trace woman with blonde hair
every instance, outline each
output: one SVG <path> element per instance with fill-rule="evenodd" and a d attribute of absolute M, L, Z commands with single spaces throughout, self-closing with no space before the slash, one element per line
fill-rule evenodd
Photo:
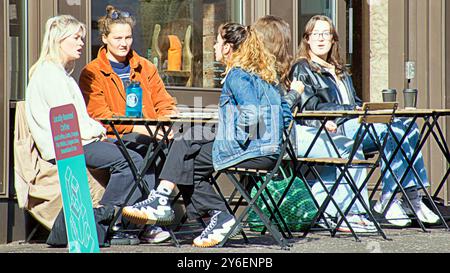
<path fill-rule="evenodd" d="M 308 22 L 301 42 L 297 59 L 291 71 L 290 79 L 301 79 L 305 86 L 301 101 L 302 108 L 309 110 L 327 110 L 331 111 L 342 110 L 353 110 L 361 108 L 362 102 L 356 94 L 352 79 L 345 66 L 339 52 L 339 37 L 337 31 L 330 18 L 318 15 L 311 18 Z M 412 224 L 408 216 L 415 213 L 423 223 L 436 224 L 440 218 L 424 204 L 418 191 L 421 187 L 419 183 L 423 183 L 425 187 L 429 186 L 428 179 L 421 152 L 414 163 L 414 169 L 405 174 L 408 164 L 400 151 L 393 157 L 397 145 L 393 137 L 389 135 L 384 153 L 389 161 L 392 157 L 391 170 L 387 172 L 383 178 L 382 194 L 374 209 L 377 213 L 381 213 L 386 210 L 386 218 L 391 224 L 402 227 Z M 337 132 L 350 138 L 355 138 L 359 127 L 357 119 L 349 119 L 326 123 L 326 129 L 331 132 Z M 419 140 L 419 130 L 416 124 L 413 124 L 413 129 L 407 136 L 401 147 L 408 157 L 412 156 Z M 402 139 L 410 124 L 410 120 L 395 119 L 392 125 L 393 131 L 398 140 Z M 403 186 L 407 195 L 402 196 L 402 200 L 396 199 L 389 204 L 390 199 L 397 189 L 394 176 L 399 180 L 406 175 Z M 363 144 L 363 150 L 372 151 L 377 149 L 376 145 L 370 135 L 366 134 Z M 376 135 L 381 139 L 388 133 L 385 124 L 375 124 Z M 381 164 L 382 170 L 386 170 L 386 163 L 383 159 Z M 413 207 L 406 206 L 405 201 L 409 199 Z"/>
<path fill-rule="evenodd" d="M 127 195 L 131 190 L 134 184 L 134 178 L 127 162 L 116 145 L 106 141 L 106 130 L 100 123 L 89 117 L 81 92 L 76 82 L 70 75 L 74 68 L 76 60 L 80 58 L 84 44 L 83 40 L 86 34 L 86 26 L 70 15 L 61 15 L 51 18 L 47 22 L 40 57 L 30 70 L 30 79 L 26 94 L 26 117 L 32 135 L 43 158 L 55 165 L 55 152 L 52 140 L 50 120 L 50 110 L 55 107 L 69 104 L 73 104 L 76 108 L 83 148 L 87 166 L 92 169 L 101 169 L 110 171 L 110 178 L 100 204 L 104 206 L 123 206 Z M 111 244 L 136 244 L 140 242 L 135 236 L 118 231 L 111 237 Z M 140 169 L 143 159 L 139 154 L 129 150 L 130 155 Z M 143 197 L 136 191 L 128 202 L 134 203 Z"/>
<path fill-rule="evenodd" d="M 169 197 L 175 186 L 181 189 L 189 218 L 198 218 L 208 214 L 212 219 L 201 235 L 194 239 L 194 245 L 198 247 L 211 247 L 221 243 L 225 235 L 232 229 L 236 235 L 239 229 L 235 225 L 235 218 L 227 210 L 224 201 L 217 195 L 209 182 L 210 175 L 215 171 L 219 171 L 230 167 L 245 168 L 272 169 L 276 162 L 276 157 L 280 154 L 283 130 L 292 118 L 289 108 L 273 85 L 277 83 L 277 75 L 275 67 L 275 59 L 265 48 L 253 28 L 234 23 L 220 25 L 215 46 L 215 58 L 226 65 L 225 77 L 219 103 L 219 117 L 217 133 L 214 141 L 201 141 L 196 143 L 199 149 L 185 157 L 187 151 L 180 148 L 191 147 L 186 140 L 175 141 L 170 151 L 160 177 L 162 181 L 155 192 L 151 194 L 147 200 L 124 209 L 124 216 L 137 223 L 152 223 L 170 224 L 174 218 L 174 213 L 170 206 Z M 187 158 L 194 158 L 189 166 Z"/>

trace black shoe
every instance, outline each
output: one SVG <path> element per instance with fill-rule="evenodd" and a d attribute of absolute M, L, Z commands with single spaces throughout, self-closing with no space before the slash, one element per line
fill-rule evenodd
<path fill-rule="evenodd" d="M 117 231 L 113 233 L 110 238 L 110 245 L 139 245 L 140 241 L 140 240 L 137 235 L 127 232 L 121 231 Z"/>

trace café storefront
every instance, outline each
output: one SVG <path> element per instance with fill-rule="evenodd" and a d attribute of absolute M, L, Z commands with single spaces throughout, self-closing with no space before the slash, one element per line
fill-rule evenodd
<path fill-rule="evenodd" d="M 419 91 L 418 107 L 431 109 L 450 108 L 450 80 L 446 80 L 450 74 L 450 5 L 444 0 L 243 0 L 34 0 L 4 0 L 0 5 L 0 109 L 0 172 L 0 243 L 23 239 L 25 235 L 25 223 L 23 211 L 17 208 L 14 190 L 14 171 L 11 142 L 13 137 L 15 101 L 24 100 L 28 69 L 38 58 L 45 23 L 48 18 L 57 14 L 71 14 L 86 24 L 91 31 L 87 34 L 85 51 L 73 75 L 76 80 L 82 67 L 95 57 L 101 44 L 96 20 L 104 14 L 107 3 L 130 12 L 137 20 L 134 36 L 134 50 L 157 65 L 161 76 L 168 90 L 177 100 L 178 104 L 189 106 L 205 106 L 216 105 L 220 90 L 222 67 L 214 61 L 214 45 L 217 27 L 223 22 L 234 21 L 249 25 L 265 13 L 282 17 L 290 24 L 292 32 L 292 54 L 296 54 L 305 23 L 312 15 L 323 14 L 331 17 L 337 26 L 340 34 L 341 53 L 352 72 L 358 94 L 366 101 L 381 101 L 381 89 L 392 88 L 399 90 L 416 87 Z M 447 165 L 436 145 L 431 140 L 423 149 L 433 188 L 447 169 Z M 171 46 L 170 36 L 182 43 L 183 65 L 179 71 L 172 71 L 167 68 L 168 51 Z M 440 195 L 446 202 L 450 199 L 450 185 L 446 185 Z M 450 125 L 447 120 L 441 124 L 447 137 L 450 136 Z M 400 106 L 403 99 L 399 96 Z"/>

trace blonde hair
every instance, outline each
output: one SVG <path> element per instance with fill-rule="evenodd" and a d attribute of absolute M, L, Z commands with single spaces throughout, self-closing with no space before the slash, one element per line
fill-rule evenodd
<path fill-rule="evenodd" d="M 125 12 L 118 9 L 111 5 L 106 6 L 106 15 L 99 18 L 98 22 L 98 26 L 100 34 L 103 35 L 107 37 L 111 32 L 111 26 L 115 24 L 127 24 L 133 29 L 136 23 L 134 19 L 130 15 L 128 12 Z M 113 17 L 114 12 L 116 14 L 117 18 L 113 18 Z M 124 16 L 125 13 L 128 16 Z"/>
<path fill-rule="evenodd" d="M 330 32 L 332 35 L 332 39 L 334 42 L 328 54 L 326 62 L 335 66 L 336 70 L 336 74 L 340 77 L 346 70 L 344 63 L 340 55 L 339 50 L 339 36 L 335 27 L 332 21 L 329 17 L 321 15 L 316 15 L 311 18 L 306 25 L 302 40 L 299 47 L 299 52 L 297 55 L 297 61 L 302 59 L 306 59 L 314 70 L 320 71 L 320 67 L 318 67 L 312 63 L 311 58 L 309 53 L 311 49 L 308 43 L 309 38 L 315 26 L 317 21 L 323 21 L 327 22 L 330 26 Z"/>
<path fill-rule="evenodd" d="M 277 73 L 275 67 L 276 60 L 274 55 L 269 53 L 257 33 L 251 26 L 247 27 L 236 23 L 227 23 L 219 27 L 219 33 L 224 40 L 224 44 L 229 43 L 233 49 L 231 57 L 226 60 L 226 74 L 234 67 L 239 67 L 248 72 L 260 76 L 265 82 L 278 84 Z"/>
<path fill-rule="evenodd" d="M 57 64 L 63 64 L 63 54 L 61 50 L 61 42 L 68 37 L 82 30 L 82 36 L 85 37 L 86 33 L 86 26 L 71 15 L 60 15 L 49 19 L 46 23 L 45 32 L 43 40 L 39 60 L 30 68 L 29 75 L 30 79 L 38 66 L 45 61 L 49 61 L 53 62 Z M 67 64 L 65 68 L 69 74 L 73 72 L 75 64 L 75 61 L 70 62 L 72 63 Z"/>
<path fill-rule="evenodd" d="M 277 73 L 282 83 L 286 89 L 290 86 L 289 73 L 291 68 L 293 57 L 289 52 L 289 48 L 291 41 L 291 32 L 289 24 L 286 21 L 279 17 L 271 15 L 267 15 L 260 18 L 253 25 L 268 51 L 276 57 L 276 67 Z"/>

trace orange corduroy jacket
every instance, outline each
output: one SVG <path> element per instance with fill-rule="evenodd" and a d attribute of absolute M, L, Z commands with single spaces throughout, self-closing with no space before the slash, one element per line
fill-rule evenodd
<path fill-rule="evenodd" d="M 84 97 L 89 115 L 94 118 L 110 118 L 114 116 L 125 116 L 126 102 L 126 93 L 122 81 L 119 77 L 113 70 L 106 55 L 107 51 L 103 46 L 99 51 L 97 58 L 88 64 L 83 70 L 80 76 L 79 84 Z M 140 57 L 135 51 L 130 51 L 129 57 L 130 69 L 130 80 L 140 81 L 143 92 L 143 116 L 149 118 L 156 118 L 172 114 L 176 111 L 175 101 L 167 91 L 159 75 L 156 67 L 150 62 L 144 58 Z M 115 126 L 120 134 L 130 133 L 133 129 L 132 125 Z M 112 128 L 108 128 L 108 135 L 113 136 Z"/>

